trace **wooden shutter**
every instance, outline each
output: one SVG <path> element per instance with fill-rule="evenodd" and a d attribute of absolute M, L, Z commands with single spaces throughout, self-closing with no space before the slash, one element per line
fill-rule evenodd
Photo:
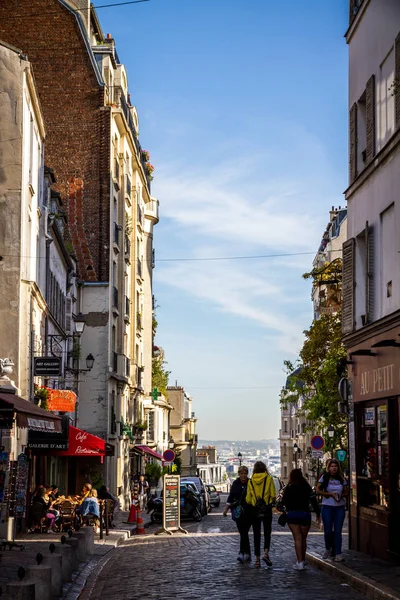
<path fill-rule="evenodd" d="M 351 333 L 354 329 L 354 323 L 355 301 L 354 295 L 355 277 L 355 239 L 352 238 L 343 243 L 342 291 L 342 301 L 343 305 L 342 310 L 342 330 L 344 334 Z"/>
<path fill-rule="evenodd" d="M 395 86 L 394 90 L 395 94 L 395 114 L 396 128 L 400 128 L 400 32 L 395 41 Z"/>
<path fill-rule="evenodd" d="M 366 307 L 365 311 L 366 317 L 366 324 L 374 322 L 374 313 L 375 297 L 374 290 L 375 286 L 374 275 L 374 260 L 375 254 L 374 231 L 367 221 L 366 223 L 365 232 L 366 260 L 365 269 L 365 303 Z"/>
<path fill-rule="evenodd" d="M 373 74 L 368 81 L 366 87 L 366 165 L 370 163 L 375 155 L 375 115 L 376 111 L 375 106 L 375 77 Z"/>
<path fill-rule="evenodd" d="M 357 104 L 355 102 L 350 110 L 349 121 L 349 174 L 350 184 L 354 181 L 357 176 L 357 109 L 358 111 Z"/>

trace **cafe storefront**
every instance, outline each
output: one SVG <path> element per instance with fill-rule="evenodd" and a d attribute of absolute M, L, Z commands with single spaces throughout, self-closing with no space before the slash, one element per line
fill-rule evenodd
<path fill-rule="evenodd" d="M 348 349 L 349 357 L 349 378 L 352 388 L 352 400 L 349 407 L 349 443 L 350 465 L 350 548 L 387 560 L 400 558 L 400 420 L 400 326 L 388 328 Z"/>

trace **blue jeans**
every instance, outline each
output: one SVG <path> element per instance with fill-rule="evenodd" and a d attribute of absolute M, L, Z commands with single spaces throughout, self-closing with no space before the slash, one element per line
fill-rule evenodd
<path fill-rule="evenodd" d="M 324 529 L 325 546 L 326 550 L 331 550 L 332 555 L 338 555 L 342 553 L 342 529 L 345 517 L 345 506 L 336 506 L 322 505 L 322 518 Z"/>

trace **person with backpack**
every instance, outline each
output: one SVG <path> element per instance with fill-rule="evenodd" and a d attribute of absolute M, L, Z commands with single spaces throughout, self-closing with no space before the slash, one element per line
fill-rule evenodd
<path fill-rule="evenodd" d="M 296 468 L 291 471 L 288 485 L 284 488 L 281 504 L 285 507 L 286 519 L 293 536 L 295 547 L 297 562 L 294 566 L 294 570 L 304 570 L 307 544 L 307 536 L 311 526 L 311 520 L 310 503 L 316 514 L 318 525 L 320 522 L 320 509 L 315 495 L 311 487 L 304 477 L 300 468 Z"/>
<path fill-rule="evenodd" d="M 252 476 L 247 486 L 246 503 L 252 507 L 252 524 L 254 535 L 255 568 L 261 567 L 260 558 L 261 536 L 261 528 L 263 525 L 264 537 L 264 554 L 262 559 L 265 564 L 271 568 L 272 562 L 269 556 L 272 526 L 272 505 L 276 497 L 276 492 L 273 479 L 269 474 L 266 465 L 262 461 L 258 461 L 254 464 Z"/>
<path fill-rule="evenodd" d="M 232 519 L 235 521 L 240 535 L 240 547 L 237 560 L 242 563 L 251 561 L 251 556 L 249 536 L 249 531 L 251 524 L 251 517 L 249 513 L 249 508 L 245 501 L 247 492 L 248 478 L 248 468 L 244 465 L 239 468 L 238 473 L 239 476 L 232 484 L 225 508 L 223 512 L 223 516 L 227 516 L 228 510 L 231 510 Z"/>

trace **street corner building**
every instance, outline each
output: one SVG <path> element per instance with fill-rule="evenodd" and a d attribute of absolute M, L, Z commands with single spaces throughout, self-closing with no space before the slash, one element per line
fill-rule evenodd
<path fill-rule="evenodd" d="M 349 186 L 346 192 L 348 207 L 348 238 L 343 247 L 343 333 L 348 355 L 349 444 L 351 497 L 350 510 L 350 543 L 352 548 L 389 560 L 400 558 L 400 279 L 399 246 L 400 210 L 400 6 L 398 0 L 351 0 L 349 29 L 346 34 L 349 51 Z"/>

